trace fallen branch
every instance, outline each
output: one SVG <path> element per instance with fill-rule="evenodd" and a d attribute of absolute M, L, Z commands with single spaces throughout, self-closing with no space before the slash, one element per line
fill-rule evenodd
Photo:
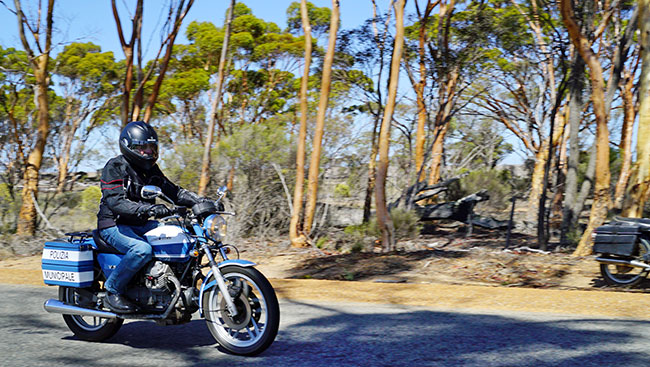
<path fill-rule="evenodd" d="M 36 211 L 44 222 L 47 228 L 57 232 L 57 234 L 61 236 L 65 236 L 65 234 L 60 230 L 54 227 L 48 220 L 40 208 L 36 199 L 33 192 L 30 192 L 32 200 L 33 200 Z"/>

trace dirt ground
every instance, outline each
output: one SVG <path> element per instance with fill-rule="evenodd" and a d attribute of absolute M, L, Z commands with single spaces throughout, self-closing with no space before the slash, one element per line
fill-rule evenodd
<path fill-rule="evenodd" d="M 433 307 L 440 309 L 475 312 L 512 311 L 553 313 L 558 314 L 645 319 L 650 300 L 647 296 L 649 282 L 639 288 L 629 290 L 606 287 L 599 274 L 599 267 L 593 257 L 576 258 L 561 249 L 540 253 L 529 249 L 530 238 L 523 236 L 515 237 L 509 249 L 504 249 L 503 233 L 476 231 L 470 238 L 457 231 L 441 231 L 398 243 L 400 250 L 392 253 L 369 252 L 359 253 L 344 253 L 311 248 L 292 249 L 287 238 L 239 241 L 240 258 L 258 262 L 257 268 L 269 278 L 278 296 L 282 299 L 322 302 L 362 302 Z M 0 283 L 43 285 L 39 253 L 31 256 L 16 256 L 0 261 Z"/>
<path fill-rule="evenodd" d="M 270 279 L 311 279 L 384 283 L 439 284 L 575 290 L 621 290 L 608 288 L 600 276 L 598 263 L 592 257 L 573 257 L 570 249 L 553 249 L 545 253 L 532 248 L 534 239 L 521 235 L 514 236 L 508 249 L 504 248 L 505 243 L 504 234 L 499 231 L 475 230 L 471 237 L 455 229 L 440 229 L 435 232 L 398 243 L 398 251 L 390 253 L 375 252 L 345 253 L 318 249 L 314 247 L 292 249 L 287 238 L 245 240 L 238 243 L 237 247 L 241 258 L 257 262 L 258 268 Z M 33 284 L 42 284 L 40 272 L 40 253 L 33 256 L 16 257 L 0 261 L 0 282 L 13 283 L 25 281 L 24 277 L 34 277 Z M 650 288 L 648 284 L 643 284 L 640 288 L 624 291 L 633 292 L 644 292 Z M 23 270 L 32 270 L 29 275 Z"/>
<path fill-rule="evenodd" d="M 469 285 L 483 285 L 512 287 L 570 289 L 590 290 L 595 289 L 606 289 L 604 282 L 600 276 L 598 263 L 592 257 L 573 257 L 570 249 L 554 249 L 543 253 L 531 247 L 535 240 L 526 236 L 518 235 L 514 236 L 508 249 L 504 247 L 505 241 L 503 232 L 475 230 L 472 236 L 467 237 L 461 231 L 441 229 L 436 232 L 398 243 L 398 251 L 390 253 L 374 252 L 350 253 L 340 253 L 333 251 L 322 251 L 314 248 L 294 249 L 284 242 L 245 243 L 240 246 L 241 257 L 253 260 L 273 278 L 308 279 L 318 279 L 390 283 L 427 283 Z"/>

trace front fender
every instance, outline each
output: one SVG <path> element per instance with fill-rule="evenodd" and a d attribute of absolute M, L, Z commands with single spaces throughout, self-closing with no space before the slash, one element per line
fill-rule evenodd
<path fill-rule="evenodd" d="M 204 281 L 201 286 L 199 294 L 199 308 L 200 316 L 204 317 L 202 306 L 203 302 L 203 296 L 205 292 L 210 289 L 216 285 L 216 281 L 214 279 L 212 270 L 210 270 L 204 278 Z M 246 260 L 237 259 L 235 260 L 227 260 L 222 262 L 218 264 L 219 269 L 230 265 L 234 265 L 242 267 L 252 267 L 256 265 L 256 263 Z"/>

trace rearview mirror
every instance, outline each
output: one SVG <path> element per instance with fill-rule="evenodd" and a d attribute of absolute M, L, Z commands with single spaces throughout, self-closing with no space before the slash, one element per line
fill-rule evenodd
<path fill-rule="evenodd" d="M 151 185 L 147 185 L 142 187 L 141 192 L 141 197 L 144 199 L 154 199 L 163 195 L 162 191 L 159 187 Z"/>
<path fill-rule="evenodd" d="M 228 186 L 221 186 L 217 191 L 218 200 L 222 199 L 226 194 L 228 190 L 227 187 Z"/>

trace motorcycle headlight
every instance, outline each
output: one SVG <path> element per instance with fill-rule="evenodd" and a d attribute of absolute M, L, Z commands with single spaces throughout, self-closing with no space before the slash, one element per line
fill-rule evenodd
<path fill-rule="evenodd" d="M 204 224 L 204 228 L 208 236 L 212 239 L 218 242 L 224 242 L 226 237 L 227 229 L 227 224 L 225 219 L 220 215 L 216 214 L 212 214 L 205 219 Z"/>

